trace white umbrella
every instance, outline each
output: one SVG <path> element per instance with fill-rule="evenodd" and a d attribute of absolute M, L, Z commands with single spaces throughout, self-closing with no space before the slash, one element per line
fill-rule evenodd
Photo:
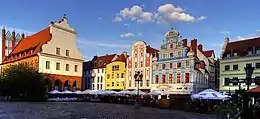
<path fill-rule="evenodd" d="M 130 94 L 135 95 L 137 95 L 138 94 L 138 90 L 134 90 L 130 92 Z M 140 90 L 139 91 L 139 95 L 145 95 L 148 94 Z"/>
<path fill-rule="evenodd" d="M 119 94 L 131 94 L 131 91 L 126 90 L 122 90 L 122 91 L 116 93 Z"/>
<path fill-rule="evenodd" d="M 151 91 L 151 92 L 147 94 L 152 95 L 167 95 L 168 93 L 164 91 L 157 90 L 153 90 L 155 91 Z"/>
<path fill-rule="evenodd" d="M 82 91 L 79 90 L 75 91 L 75 93 L 80 94 L 81 92 Z"/>
<path fill-rule="evenodd" d="M 216 100 L 227 100 L 231 97 L 230 96 L 224 95 L 219 92 L 216 91 L 212 89 L 207 89 L 199 93 L 191 95 L 191 98 L 194 99 L 201 99 Z"/>
<path fill-rule="evenodd" d="M 59 94 L 61 92 L 57 90 L 53 90 L 47 93 L 52 94 Z"/>
<path fill-rule="evenodd" d="M 62 92 L 59 93 L 64 94 L 74 94 L 76 93 L 68 90 L 66 90 Z"/>
<path fill-rule="evenodd" d="M 77 93 L 80 94 L 90 94 L 90 93 L 94 91 L 92 90 L 91 90 L 87 89 L 89 90 L 84 90 L 84 91 Z"/>

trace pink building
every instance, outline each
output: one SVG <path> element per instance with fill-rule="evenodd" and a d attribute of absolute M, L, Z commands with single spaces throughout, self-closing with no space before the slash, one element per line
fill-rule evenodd
<path fill-rule="evenodd" d="M 130 57 L 128 57 L 127 62 L 127 72 L 126 85 L 126 89 L 134 90 L 137 89 L 138 82 L 135 81 L 134 75 L 135 75 L 137 71 L 140 71 L 143 75 L 142 81 L 141 81 L 139 85 L 139 89 L 145 91 L 149 91 L 151 87 L 152 68 L 152 64 L 153 58 L 157 57 L 159 50 L 153 48 L 148 45 L 143 41 L 140 40 L 138 41 L 132 45 L 132 53 Z"/>

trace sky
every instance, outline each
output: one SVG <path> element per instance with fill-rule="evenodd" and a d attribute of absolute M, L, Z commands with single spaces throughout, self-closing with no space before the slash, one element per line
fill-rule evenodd
<path fill-rule="evenodd" d="M 159 49 L 164 37 L 165 33 L 172 28 L 178 31 L 183 38 L 187 38 L 188 40 L 197 39 L 199 44 L 203 44 L 203 49 L 207 50 L 211 49 L 215 50 L 216 57 L 220 57 L 221 50 L 225 37 L 229 37 L 231 41 L 242 40 L 247 38 L 260 36 L 260 16 L 258 8 L 260 1 L 256 0 L 244 1 L 246 0 L 220 0 L 216 1 L 200 0 L 6 0 L 1 2 L 0 11 L 0 27 L 4 27 L 9 30 L 14 30 L 17 32 L 24 33 L 29 35 L 48 27 L 50 21 L 58 21 L 66 14 L 70 25 L 77 31 L 77 46 L 82 53 L 85 60 L 90 60 L 96 55 L 101 55 L 119 53 L 126 51 L 131 55 L 131 45 L 138 40 L 142 40 L 153 47 Z"/>

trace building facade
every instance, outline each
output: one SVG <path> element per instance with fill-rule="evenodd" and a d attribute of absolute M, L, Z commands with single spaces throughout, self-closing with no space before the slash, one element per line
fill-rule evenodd
<path fill-rule="evenodd" d="M 93 68 L 91 72 L 92 72 L 92 88 L 90 89 L 95 90 L 105 90 L 105 79 L 106 65 L 110 63 L 115 59 L 116 59 L 116 54 L 110 54 L 112 55 L 98 56 L 94 56 L 93 60 L 92 58 Z"/>
<path fill-rule="evenodd" d="M 225 38 L 222 52 L 220 62 L 220 81 L 219 88 L 220 86 L 220 91 L 227 92 L 229 91 L 234 92 L 234 91 L 239 89 L 239 84 L 237 83 L 231 83 L 230 79 L 245 79 L 246 76 L 244 68 L 248 65 L 255 67 L 255 69 L 252 75 L 252 78 L 254 78 L 259 81 L 260 77 L 260 37 L 256 37 L 258 38 L 254 38 L 237 41 L 231 42 L 229 42 L 229 38 Z M 241 87 L 242 88 L 246 88 L 246 84 L 242 82 Z M 251 83 L 250 88 L 251 88 L 255 87 L 255 83 Z"/>
<path fill-rule="evenodd" d="M 82 74 L 83 72 L 82 77 L 82 89 L 84 90 L 88 90 L 86 89 L 92 90 L 92 80 L 93 76 L 92 78 L 93 65 L 92 61 L 86 61 L 88 62 L 84 62 L 83 65 L 83 69 Z"/>
<path fill-rule="evenodd" d="M 192 40 L 188 45 L 187 39 L 182 39 L 178 32 L 174 30 L 169 30 L 166 34 L 161 47 L 158 60 L 154 59 L 152 79 L 151 90 L 160 90 L 165 91 L 171 94 L 189 94 L 198 92 L 208 87 L 209 81 L 208 82 L 209 73 L 206 68 L 206 64 L 208 59 L 204 54 L 201 49 L 198 48 L 196 39 Z"/>
<path fill-rule="evenodd" d="M 127 58 L 127 67 L 126 89 L 128 89 L 132 90 L 137 89 L 138 82 L 136 82 L 134 76 L 138 70 L 139 72 L 143 74 L 143 78 L 139 85 L 139 89 L 142 90 L 146 91 L 150 91 L 151 86 L 152 72 L 152 59 L 158 57 L 158 50 L 153 48 L 148 45 L 143 41 L 139 40 L 132 45 L 132 54 L 131 56 Z"/>
<path fill-rule="evenodd" d="M 8 67 L 10 65 L 20 63 L 28 63 L 34 67 L 34 69 L 43 74 L 50 91 L 53 88 L 61 90 L 68 89 L 72 90 L 81 89 L 83 56 L 76 46 L 76 31 L 69 25 L 66 17 L 64 17 L 59 21 L 55 22 L 51 22 L 49 26 L 41 31 L 22 39 L 7 57 L 3 60 L 2 65 L 1 63 L 2 68 Z"/>
<path fill-rule="evenodd" d="M 124 90 L 125 88 L 126 69 L 126 62 L 127 56 L 126 52 L 124 52 L 120 55 L 116 55 L 115 59 L 110 63 L 106 65 L 105 78 L 106 86 L 105 84 L 105 89 L 108 90 Z"/>

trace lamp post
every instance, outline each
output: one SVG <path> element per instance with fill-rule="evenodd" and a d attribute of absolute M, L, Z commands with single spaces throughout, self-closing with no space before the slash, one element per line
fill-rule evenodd
<path fill-rule="evenodd" d="M 255 67 L 250 66 L 252 65 L 246 65 L 248 66 L 244 67 L 246 74 L 246 80 L 247 86 L 247 90 L 249 90 L 250 83 L 252 82 L 252 75 L 255 68 Z"/>
<path fill-rule="evenodd" d="M 134 75 L 135 81 L 137 81 L 138 85 L 137 86 L 137 100 L 135 104 L 135 108 L 139 108 L 139 82 L 142 81 L 143 76 L 142 72 L 141 74 L 140 71 L 136 71 L 138 72 Z"/>

